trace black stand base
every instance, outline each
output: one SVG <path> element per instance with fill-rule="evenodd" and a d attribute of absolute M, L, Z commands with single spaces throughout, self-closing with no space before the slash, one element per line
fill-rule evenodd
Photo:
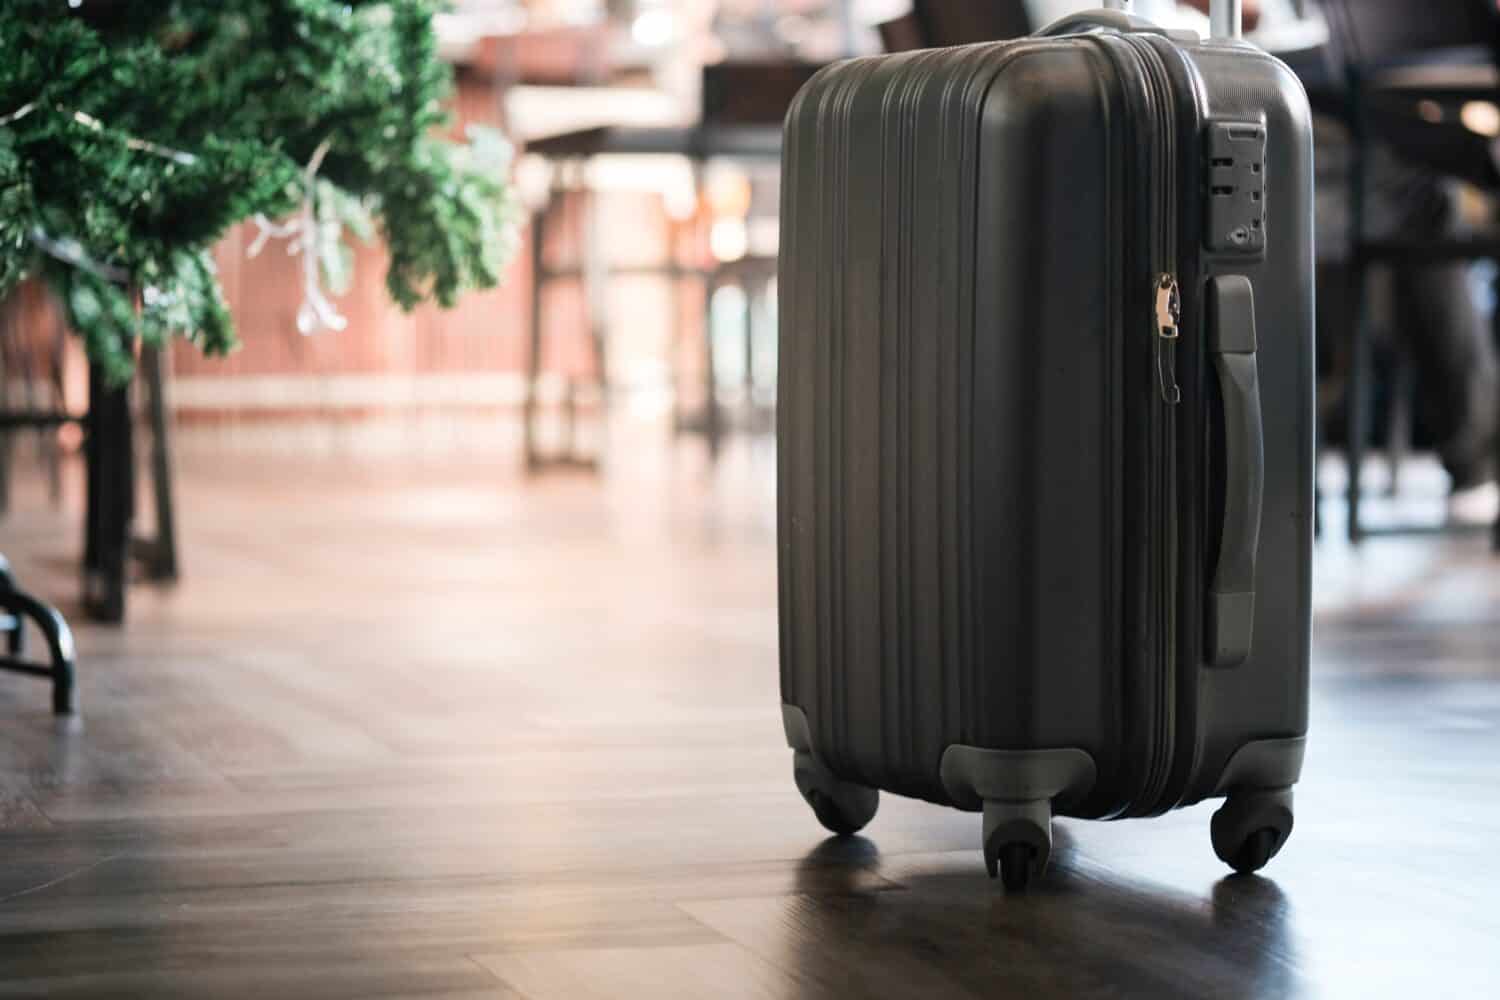
<path fill-rule="evenodd" d="M 51 679 L 53 686 L 53 710 L 58 715 L 74 715 L 77 711 L 74 644 L 69 626 L 57 610 L 17 588 L 8 563 L 0 555 L 0 634 L 3 638 L 4 652 L 0 657 L 0 670 Z M 46 641 L 49 662 L 44 664 L 29 659 L 26 654 L 26 620 L 33 621 Z"/>

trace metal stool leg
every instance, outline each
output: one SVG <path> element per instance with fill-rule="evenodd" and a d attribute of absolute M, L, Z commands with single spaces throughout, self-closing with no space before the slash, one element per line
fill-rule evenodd
<path fill-rule="evenodd" d="M 609 422 L 608 291 L 608 264 L 603 254 L 599 195 L 592 187 L 586 187 L 583 197 L 583 239 L 582 243 L 584 294 L 586 305 L 589 343 L 593 356 L 597 397 L 597 433 L 593 455 L 586 457 L 577 448 L 576 429 L 569 433 L 569 457 L 572 462 L 587 467 L 596 467 L 603 461 Z"/>
<path fill-rule="evenodd" d="M 1348 91 L 1351 96 L 1351 131 L 1352 135 L 1349 188 L 1350 266 L 1348 297 L 1351 352 L 1346 404 L 1346 451 L 1348 458 L 1348 538 L 1353 543 L 1359 543 L 1363 537 L 1360 508 L 1365 435 L 1365 392 L 1369 361 L 1366 299 L 1368 260 L 1363 247 L 1366 174 L 1366 145 L 1363 111 L 1360 101 L 1361 86 L 1357 71 L 1350 69 Z"/>
<path fill-rule="evenodd" d="M 1366 429 L 1366 387 L 1369 370 L 1369 350 L 1365 303 L 1367 266 L 1358 250 L 1352 263 L 1350 280 L 1351 340 L 1350 366 L 1346 394 L 1346 450 L 1348 461 L 1347 503 L 1348 509 L 1348 539 L 1357 544 L 1364 536 L 1361 518 L 1362 475 Z"/>
<path fill-rule="evenodd" d="M 682 289 L 687 270 L 683 262 L 683 252 L 681 248 L 683 223 L 672 220 L 669 224 L 669 263 L 672 269 L 670 280 L 670 294 L 671 310 L 668 355 L 668 378 L 672 395 L 672 434 L 674 438 L 679 437 L 687 428 L 689 421 L 683 410 L 683 393 L 681 369 L 685 330 Z"/>
<path fill-rule="evenodd" d="M 1406 458 L 1410 451 L 1412 431 L 1412 372 L 1407 359 L 1398 351 L 1390 380 L 1390 398 L 1386 434 L 1386 460 L 1389 472 L 1388 495 L 1392 497 L 1399 495 L 1401 474 Z"/>
<path fill-rule="evenodd" d="M 705 284 L 704 323 L 704 393 L 705 399 L 704 426 L 711 459 L 718 459 L 723 429 L 718 394 L 715 343 L 713 317 L 713 300 L 718 287 L 717 281 L 711 277 Z"/>
<path fill-rule="evenodd" d="M 66 621 L 57 610 L 16 587 L 8 563 L 0 555 L 0 610 L 6 614 L 9 633 L 6 652 L 0 655 L 0 670 L 40 677 L 51 681 L 53 686 L 52 708 L 56 715 L 71 715 L 77 712 L 77 696 L 75 674 L 75 649 L 72 634 Z M 27 620 L 33 622 L 42 634 L 49 656 L 48 663 L 42 664 L 25 659 L 25 625 Z"/>
<path fill-rule="evenodd" d="M 560 199 L 554 185 L 549 182 L 547 201 L 533 218 L 530 235 L 532 299 L 531 303 L 526 387 L 523 408 L 523 436 L 525 463 L 528 471 L 536 471 L 540 465 L 540 456 L 536 438 L 537 391 L 541 368 L 543 336 L 542 321 L 543 310 L 542 295 L 545 284 L 545 241 L 549 221 Z"/>
<path fill-rule="evenodd" d="M 744 317 L 743 370 L 742 379 L 744 398 L 743 402 L 744 426 L 753 430 L 755 423 L 755 312 L 754 281 L 748 275 L 740 280 L 744 295 Z"/>

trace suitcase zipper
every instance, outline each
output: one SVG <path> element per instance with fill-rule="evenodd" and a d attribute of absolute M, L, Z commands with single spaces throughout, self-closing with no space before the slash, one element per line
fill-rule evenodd
<path fill-rule="evenodd" d="M 1155 341 L 1157 380 L 1162 401 L 1169 405 L 1175 405 L 1181 401 L 1181 393 L 1175 377 L 1175 343 L 1179 337 L 1181 299 L 1176 279 L 1170 272 L 1163 272 L 1157 279 L 1155 291 Z"/>
<path fill-rule="evenodd" d="M 1153 161 L 1150 182 L 1143 186 L 1153 200 L 1150 214 L 1152 279 L 1150 341 L 1155 378 L 1149 408 L 1153 505 L 1151 560 L 1153 642 L 1156 689 L 1156 728 L 1139 799 L 1132 804 L 1131 812 L 1153 812 L 1168 783 L 1175 751 L 1177 562 L 1176 463 L 1176 405 L 1182 397 L 1175 375 L 1181 299 L 1175 274 L 1177 234 L 1174 143 L 1177 125 L 1172 103 L 1172 85 L 1161 55 L 1145 37 L 1126 35 L 1131 48 L 1137 52 L 1147 85 L 1148 122 L 1153 131 Z"/>

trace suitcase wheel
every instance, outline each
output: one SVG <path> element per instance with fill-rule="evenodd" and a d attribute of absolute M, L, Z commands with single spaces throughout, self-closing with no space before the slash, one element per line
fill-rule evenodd
<path fill-rule="evenodd" d="M 1274 790 L 1249 789 L 1232 791 L 1224 805 L 1214 814 L 1211 823 L 1212 844 L 1218 857 L 1238 873 L 1247 874 L 1260 870 L 1282 849 L 1293 827 L 1292 789 L 1285 788 Z"/>
<path fill-rule="evenodd" d="M 878 790 L 846 781 L 837 777 L 810 753 L 798 751 L 794 753 L 794 778 L 799 791 L 821 824 L 832 833 L 841 836 L 849 836 L 859 831 L 869 823 L 877 811 L 879 799 Z"/>
<path fill-rule="evenodd" d="M 991 879 L 999 875 L 1006 890 L 1012 892 L 1021 892 L 1045 871 L 1051 848 L 1051 808 L 1049 799 L 1015 802 L 987 800 L 984 804 L 983 850 L 987 869 Z"/>
<path fill-rule="evenodd" d="M 1008 892 L 1022 892 L 1029 886 L 1034 850 L 1030 845 L 1022 842 L 1012 842 L 1001 847 L 998 860 L 998 866 L 1003 885 Z M 995 877 L 994 862 L 990 866 L 990 877 Z"/>

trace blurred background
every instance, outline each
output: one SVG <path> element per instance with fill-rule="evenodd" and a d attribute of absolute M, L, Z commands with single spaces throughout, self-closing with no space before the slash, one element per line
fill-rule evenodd
<path fill-rule="evenodd" d="M 507 267 L 503 287 L 466 296 L 454 309 L 399 310 L 384 294 L 382 248 L 357 245 L 351 287 L 338 300 L 349 326 L 331 336 L 299 331 L 300 261 L 279 252 L 248 254 L 260 232 L 247 221 L 213 252 L 242 345 L 230 358 L 207 358 L 180 342 L 167 358 L 163 411 L 173 463 L 249 454 L 271 461 L 472 461 L 497 469 L 611 461 L 608 425 L 666 425 L 653 439 L 717 450 L 727 441 L 769 440 L 775 399 L 775 282 L 778 122 L 797 86 L 822 63 L 854 54 L 1016 35 L 1078 5 L 1068 0 L 1001 0 L 979 4 L 869 0 L 534 2 L 463 1 L 437 19 L 442 53 L 456 71 L 455 132 L 475 123 L 499 127 L 519 150 L 512 177 L 526 214 L 523 249 Z M 1356 438 L 1367 523 L 1347 524 L 1348 504 L 1325 505 L 1343 533 L 1493 521 L 1497 366 L 1493 344 L 1494 265 L 1480 234 L 1493 218 L 1491 145 L 1500 129 L 1500 112 L 1487 98 L 1491 30 L 1468 0 L 1451 0 L 1428 36 L 1382 35 L 1383 6 L 1399 22 L 1402 4 L 1351 5 L 1368 24 L 1345 24 L 1344 6 L 1270 0 L 1253 38 L 1293 63 L 1319 106 L 1320 367 L 1329 496 L 1347 492 L 1347 444 Z M 14 425 L 0 446 L 0 501 L 9 478 L 41 473 L 60 503 L 67 457 L 79 452 L 83 432 L 71 425 L 22 429 L 22 410 L 79 416 L 89 409 L 87 364 L 45 291 L 24 285 L 3 304 L 4 405 Z M 1366 246 L 1349 237 L 1351 160 L 1366 170 Z M 1349 75 L 1365 66 L 1379 78 L 1358 108 L 1365 125 L 1355 144 Z M 1204 21 L 1190 6 L 1155 1 L 1140 10 L 1194 28 Z M 1352 261 L 1370 261 L 1361 323 L 1350 306 Z M 1439 267 L 1414 265 L 1412 256 L 1445 258 Z M 141 390 L 134 405 L 149 409 L 153 394 Z M 1351 400 L 1361 432 L 1348 434 Z M 1390 69 L 1408 57 L 1424 69 Z M 1445 78 L 1433 66 L 1462 64 Z"/>
<path fill-rule="evenodd" d="M 44 728 L 46 700 L 25 678 L 0 678 L 0 904 L 58 877 L 72 880 L 0 928 L 33 936 L 26 983 L 104 985 L 126 964 L 137 988 L 194 989 L 266 981 L 267 965 L 220 980 L 204 950 L 245 931 L 245 909 L 291 906 L 284 885 L 334 884 L 292 941 L 260 927 L 249 954 L 295 957 L 288 982 L 372 983 L 395 968 L 472 988 L 448 955 L 500 954 L 480 964 L 530 996 L 585 995 L 550 948 L 597 950 L 589 988 L 652 991 L 653 972 L 610 949 L 668 943 L 702 996 L 770 974 L 738 952 L 693 951 L 731 941 L 837 996 L 850 968 L 769 929 L 797 919 L 826 936 L 883 888 L 907 887 L 906 910 L 869 927 L 903 964 L 895 982 L 949 987 L 911 927 L 990 913 L 973 839 L 966 817 L 890 802 L 864 846 L 816 854 L 819 836 L 793 790 L 776 715 L 775 526 L 776 284 L 779 124 L 793 93 L 820 65 L 852 55 L 1018 36 L 1083 3 L 1035 0 L 461 0 L 434 20 L 441 57 L 454 71 L 453 126 L 493 125 L 513 144 L 518 247 L 497 287 L 405 312 L 388 299 L 382 244 L 356 245 L 341 329 L 308 329 L 303 265 L 244 221 L 212 250 L 242 348 L 209 358 L 186 341 L 142 356 L 128 388 L 102 384 L 47 287 L 28 280 L 0 303 L 0 543 L 19 585 L 73 621 L 85 730 L 65 737 Z M 1406 823 L 1402 836 L 1427 843 L 1456 794 L 1475 805 L 1410 877 L 1431 882 L 1484 865 L 1500 783 L 1500 490 L 1500 370 L 1496 347 L 1500 12 L 1491 0 L 1262 0 L 1250 38 L 1285 59 L 1303 80 L 1318 116 L 1320 483 L 1314 721 L 1332 749 L 1311 755 L 1307 795 L 1369 817 L 1345 826 L 1313 805 L 1281 868 L 1295 907 L 1270 883 L 1224 894 L 1204 841 L 1180 865 L 1142 832 L 1077 830 L 1063 842 L 1061 892 L 1093 897 L 1100 922 L 1177 928 L 1145 951 L 1118 936 L 1093 970 L 1043 962 L 1034 982 L 1206 995 L 1233 973 L 1240 995 L 1288 995 L 1313 982 L 1422 983 L 1421 948 L 1335 903 L 1360 897 L 1385 848 L 1350 827 Z M 1416 937 L 1478 976 L 1495 929 L 1476 888 L 1404 902 L 1431 919 Z M 979 992 L 998 981 L 981 942 L 960 936 L 958 985 Z M 84 447 L 102 392 L 132 429 L 106 453 Z M 133 938 L 80 954 L 70 930 L 142 922 Z M 692 904 L 723 871 L 755 906 Z M 1192 5 L 1138 3 L 1140 12 L 1195 29 L 1205 23 Z M 410 904 L 449 921 L 412 953 Z M 1152 978 L 1152 949 L 1184 957 L 1177 982 Z M 1353 926 L 1376 944 L 1358 958 L 1338 945 Z M 590 874 L 616 901 L 607 915 L 584 888 Z M 168 904 L 217 906 L 193 921 Z M 1385 789 L 1363 782 L 1361 767 L 1380 767 Z"/>

